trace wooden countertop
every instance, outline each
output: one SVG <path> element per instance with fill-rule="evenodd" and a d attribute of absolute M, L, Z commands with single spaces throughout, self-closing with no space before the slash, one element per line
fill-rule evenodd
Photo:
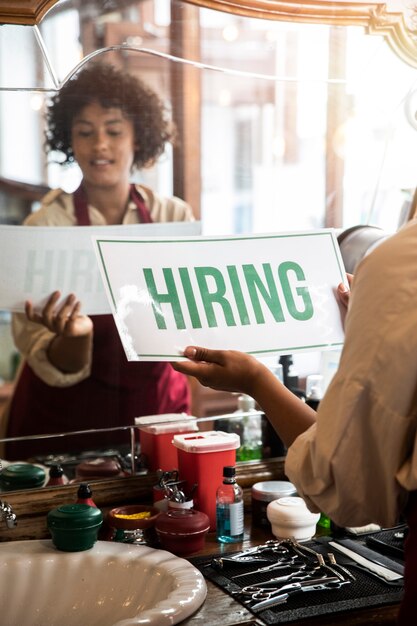
<path fill-rule="evenodd" d="M 181 624 L 189 626 L 196 626 L 204 624 L 204 626 L 264 626 L 265 622 L 255 616 L 242 605 L 210 581 L 206 580 L 208 590 L 206 601 L 196 613 Z M 336 624 L 340 626 L 395 626 L 399 605 L 395 604 L 374 608 L 360 609 L 337 614 L 337 616 L 323 616 L 300 620 L 296 622 L 292 621 L 290 626 L 328 626 Z M 247 523 L 245 531 L 245 538 L 243 542 L 238 544 L 218 544 L 214 533 L 210 533 L 207 537 L 204 550 L 192 556 L 207 556 L 209 561 L 211 556 L 215 554 L 235 552 L 246 549 L 264 542 L 268 539 L 274 539 L 273 535 L 258 529 L 252 529 Z"/>

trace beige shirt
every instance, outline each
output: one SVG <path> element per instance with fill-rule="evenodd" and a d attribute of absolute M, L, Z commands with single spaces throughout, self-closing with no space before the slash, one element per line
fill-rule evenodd
<path fill-rule="evenodd" d="M 84 369 L 72 374 L 63 373 L 52 365 L 47 356 L 47 348 L 55 335 L 42 326 L 28 321 L 24 314 L 14 314 L 12 318 L 12 329 L 14 341 L 16 346 L 38 377 L 46 383 L 53 386 L 64 387 L 73 385 L 83 380 L 89 376 L 91 369 L 91 359 Z M 25 225 L 42 226 L 69 226 L 78 224 L 75 216 L 72 195 L 64 192 L 59 188 L 48 193 L 44 198 L 40 209 L 28 217 L 25 221 Z M 149 211 L 153 222 L 194 221 L 191 207 L 183 201 L 176 197 L 168 198 L 161 197 L 145 186 L 137 185 L 138 190 L 142 196 Z M 135 204 L 131 202 L 128 206 L 122 224 L 133 224 L 138 223 L 138 212 Z M 106 225 L 105 218 L 94 206 L 88 205 L 90 221 L 93 226 Z"/>
<path fill-rule="evenodd" d="M 407 498 L 407 492 L 417 489 L 417 451 L 416 447 L 417 405 L 417 221 L 413 221 L 380 245 L 362 261 L 355 275 L 345 328 L 346 334 L 340 365 L 319 407 L 316 425 L 297 438 L 289 450 L 286 461 L 286 473 L 313 512 L 323 511 L 338 524 L 344 526 L 363 525 L 373 522 L 386 527 L 395 524 Z"/>

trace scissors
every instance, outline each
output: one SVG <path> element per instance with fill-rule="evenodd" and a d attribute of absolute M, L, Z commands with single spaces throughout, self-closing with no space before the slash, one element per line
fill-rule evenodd
<path fill-rule="evenodd" d="M 251 566 L 252 565 L 271 565 L 271 560 L 267 558 L 258 557 L 249 555 L 250 556 L 243 556 L 238 558 L 222 557 L 218 557 L 214 558 L 209 562 L 204 565 L 208 567 L 210 566 L 213 568 L 218 570 L 222 570 L 227 567 L 241 567 L 245 565 Z M 247 575 L 252 572 L 246 572 L 248 573 L 238 575 L 241 576 Z M 274 561 L 273 565 L 277 564 Z"/>
<path fill-rule="evenodd" d="M 286 587 L 286 585 L 282 586 L 281 584 L 291 580 L 291 584 L 297 584 L 301 581 L 309 580 L 310 582 L 314 580 L 331 580 L 329 579 L 341 580 L 336 577 L 321 576 L 319 579 L 314 579 L 313 574 L 317 571 L 318 567 L 310 567 L 304 566 L 304 570 L 298 570 L 294 571 L 289 574 L 271 579 L 268 581 L 254 585 L 248 585 L 242 588 L 238 593 L 243 595 L 250 596 L 254 599 L 260 599 L 270 597 L 271 594 L 282 591 L 282 589 Z"/>
<path fill-rule="evenodd" d="M 307 581 L 303 583 L 295 583 L 291 585 L 287 585 L 278 590 L 274 593 L 271 593 L 269 597 L 263 599 L 249 608 L 253 611 L 259 611 L 272 606 L 286 602 L 292 593 L 302 592 L 334 590 L 338 589 L 344 585 L 348 584 L 352 581 L 345 580 L 343 581 L 335 577 L 325 579 L 320 582 L 320 579 Z"/>
<path fill-rule="evenodd" d="M 303 569 L 303 565 L 295 566 L 295 561 L 301 558 L 297 555 L 291 555 L 289 554 L 284 556 L 277 561 L 273 563 L 263 567 L 258 568 L 257 570 L 251 571 L 236 575 L 231 577 L 233 579 L 237 579 L 241 577 L 249 576 L 255 574 L 269 571 L 277 569 L 287 569 L 295 567 L 299 570 Z"/>
<path fill-rule="evenodd" d="M 271 539 L 266 541 L 265 543 L 238 553 L 229 558 L 235 558 L 237 559 L 246 556 L 256 554 L 261 554 L 265 552 L 269 552 L 283 554 L 291 554 L 287 546 L 284 546 L 282 540 Z"/>

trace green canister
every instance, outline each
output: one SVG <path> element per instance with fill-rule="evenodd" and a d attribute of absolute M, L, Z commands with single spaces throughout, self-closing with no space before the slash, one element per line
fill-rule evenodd
<path fill-rule="evenodd" d="M 86 504 L 68 504 L 59 507 L 50 511 L 47 516 L 47 524 L 55 547 L 63 551 L 83 551 L 92 548 L 97 540 L 98 533 L 103 521 L 103 515 L 100 509 Z"/>
<path fill-rule="evenodd" d="M 38 488 L 43 486 L 46 478 L 46 471 L 41 467 L 28 463 L 11 463 L 0 472 L 0 491 L 10 491 L 24 489 Z"/>

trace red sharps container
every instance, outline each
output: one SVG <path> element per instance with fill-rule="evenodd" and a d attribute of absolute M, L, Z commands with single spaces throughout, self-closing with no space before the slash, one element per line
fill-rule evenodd
<path fill-rule="evenodd" d="M 166 471 L 170 471 L 178 468 L 178 459 L 177 448 L 173 446 L 172 441 L 174 434 L 181 433 L 188 433 L 198 431 L 198 427 L 196 422 L 196 418 L 185 414 L 163 414 L 159 415 L 152 415 L 135 418 L 135 425 L 139 427 L 139 432 L 141 451 L 145 458 L 147 467 L 152 471 L 160 469 Z"/>
<path fill-rule="evenodd" d="M 201 431 L 196 433 L 173 435 L 173 445 L 178 449 L 178 466 L 180 480 L 186 480 L 185 493 L 191 490 L 196 483 L 197 486 L 193 492 L 194 505 L 196 509 L 208 515 L 210 523 L 210 530 L 216 530 L 216 491 L 223 478 L 223 466 L 234 466 L 236 462 L 236 450 L 240 445 L 240 437 L 234 433 L 227 433 L 220 431 Z"/>

